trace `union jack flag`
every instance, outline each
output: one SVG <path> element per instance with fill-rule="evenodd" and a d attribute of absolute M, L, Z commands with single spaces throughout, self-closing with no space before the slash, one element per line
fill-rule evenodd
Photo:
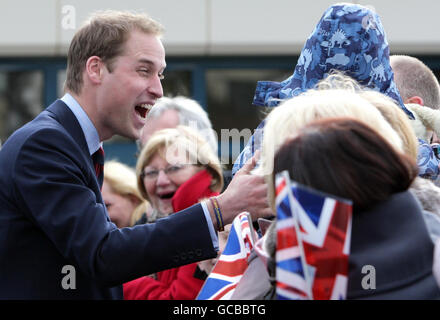
<path fill-rule="evenodd" d="M 243 212 L 234 219 L 225 248 L 219 259 L 198 295 L 197 300 L 228 300 L 232 295 L 237 285 L 248 266 L 248 258 L 256 240 L 256 233 L 252 226 L 252 221 L 248 212 Z"/>
<path fill-rule="evenodd" d="M 318 300 L 339 299 L 346 299 L 348 269 L 348 259 L 351 235 L 351 222 L 352 206 L 350 201 L 342 199 L 337 199 L 333 196 L 316 191 L 291 181 L 287 171 L 277 174 L 276 180 L 277 228 L 277 294 L 279 299 L 314 299 Z"/>

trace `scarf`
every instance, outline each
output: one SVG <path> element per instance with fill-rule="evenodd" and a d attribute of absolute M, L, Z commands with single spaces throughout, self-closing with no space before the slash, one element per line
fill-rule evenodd
<path fill-rule="evenodd" d="M 210 187 L 212 181 L 212 177 L 206 170 L 202 170 L 196 174 L 180 186 L 177 190 L 172 199 L 172 205 L 175 213 L 176 212 L 183 210 L 199 202 L 200 200 L 214 196 L 219 195 L 219 192 L 213 192 Z"/>

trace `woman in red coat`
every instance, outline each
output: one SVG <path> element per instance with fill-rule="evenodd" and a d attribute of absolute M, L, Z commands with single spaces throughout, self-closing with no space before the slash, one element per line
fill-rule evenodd
<path fill-rule="evenodd" d="M 187 127 L 180 126 L 172 129 L 166 129 L 156 132 L 150 139 L 142 151 L 137 164 L 138 187 L 143 197 L 149 200 L 153 208 L 153 219 L 161 218 L 184 209 L 206 198 L 218 195 L 223 186 L 223 179 L 222 170 L 218 158 L 207 142 L 195 131 Z M 124 300 L 190 300 L 196 298 L 210 270 L 203 270 L 202 263 L 195 263 L 159 272 L 152 276 L 147 276 L 125 283 L 124 287 Z"/>

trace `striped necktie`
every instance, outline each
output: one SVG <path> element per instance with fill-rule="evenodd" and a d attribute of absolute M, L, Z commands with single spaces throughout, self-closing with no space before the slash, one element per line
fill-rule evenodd
<path fill-rule="evenodd" d="M 96 177 L 97 177 L 100 188 L 101 190 L 102 188 L 103 181 L 104 175 L 104 151 L 102 147 L 100 147 L 92 156 Z"/>

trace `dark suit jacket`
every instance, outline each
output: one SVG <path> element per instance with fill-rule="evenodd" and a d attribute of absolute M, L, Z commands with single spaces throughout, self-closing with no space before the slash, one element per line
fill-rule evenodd
<path fill-rule="evenodd" d="M 198 205 L 159 221 L 155 224 L 141 225 L 131 228 L 118 229 L 110 220 L 103 202 L 84 135 L 75 116 L 63 102 L 59 100 L 50 106 L 31 122 L 15 132 L 6 142 L 0 152 L 0 299 L 122 299 L 122 283 L 141 276 L 216 256 L 202 208 Z M 74 276 L 75 289 L 63 289 L 62 280 L 68 276 L 70 285 Z M 62 268 L 67 265 L 74 266 L 75 272 L 62 272 Z"/>

